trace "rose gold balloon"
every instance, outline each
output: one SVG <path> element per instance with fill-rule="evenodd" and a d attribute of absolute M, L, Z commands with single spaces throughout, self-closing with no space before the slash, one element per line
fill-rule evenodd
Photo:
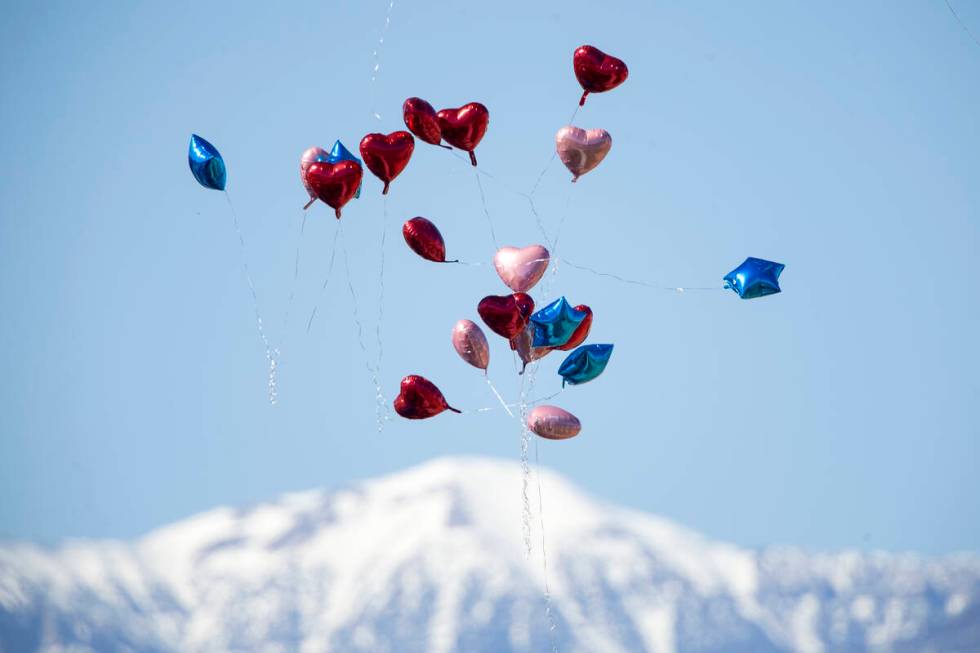
<path fill-rule="evenodd" d="M 314 146 L 305 150 L 301 157 L 300 174 L 301 180 L 311 199 L 316 199 L 316 194 L 311 187 L 306 174 L 313 163 L 327 161 L 329 157 L 329 152 L 320 147 Z"/>
<path fill-rule="evenodd" d="M 533 325 L 529 324 L 510 340 L 510 344 L 512 349 L 516 351 L 523 363 L 521 374 L 529 363 L 542 358 L 553 350 L 548 347 L 533 347 Z"/>
<path fill-rule="evenodd" d="M 487 339 L 479 326 L 472 321 L 464 319 L 457 322 L 453 330 L 452 341 L 454 348 L 463 360 L 473 366 L 486 371 L 489 363 L 489 347 Z"/>
<path fill-rule="evenodd" d="M 586 130 L 570 125 L 562 128 L 556 133 L 556 148 L 558 155 L 567 168 L 573 173 L 573 183 L 581 176 L 598 166 L 608 153 L 611 147 L 612 142 L 610 134 L 602 129 Z"/>
<path fill-rule="evenodd" d="M 498 274 L 505 284 L 516 292 L 527 292 L 541 279 L 548 267 L 550 256 L 548 250 L 540 245 L 532 245 L 524 248 L 518 248 L 507 246 L 500 248 L 494 256 L 494 265 Z"/>
<path fill-rule="evenodd" d="M 574 415 L 556 406 L 542 405 L 533 409 L 528 416 L 527 421 L 528 428 L 533 432 L 543 438 L 557 440 L 566 439 L 576 436 L 581 430 L 580 421 Z"/>

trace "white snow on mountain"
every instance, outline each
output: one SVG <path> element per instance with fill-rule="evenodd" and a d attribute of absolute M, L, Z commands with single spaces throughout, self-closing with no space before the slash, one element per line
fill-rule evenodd
<path fill-rule="evenodd" d="M 521 534 L 520 466 L 516 462 L 446 457 L 397 474 L 337 490 L 296 493 L 244 510 L 220 508 L 157 530 L 134 542 L 70 541 L 52 550 L 16 543 L 0 545 L 0 653 L 28 651 L 63 652 L 367 651 L 409 653 L 540 651 L 634 653 L 639 652 L 812 653 L 850 651 L 947 653 L 980 651 L 980 556 L 969 555 L 930 558 L 901 554 L 847 552 L 811 555 L 790 547 L 752 550 L 711 541 L 668 520 L 598 502 L 553 473 L 542 472 L 550 613 L 546 602 L 540 531 L 535 514 L 534 551 L 527 559 Z"/>

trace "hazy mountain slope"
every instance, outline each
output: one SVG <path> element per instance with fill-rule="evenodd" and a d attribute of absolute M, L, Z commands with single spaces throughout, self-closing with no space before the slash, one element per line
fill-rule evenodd
<path fill-rule="evenodd" d="M 337 491 L 296 493 L 247 510 L 218 509 L 165 527 L 135 542 L 70 542 L 52 551 L 21 544 L 0 545 L 0 651 L 305 651 L 439 652 L 454 651 L 549 651 L 555 643 L 561 651 L 762 653 L 781 651 L 980 651 L 980 557 L 965 556 L 930 559 L 906 555 L 841 553 L 810 556 L 789 547 L 757 552 L 711 541 L 665 520 L 596 502 L 553 474 L 543 474 L 553 638 L 544 602 L 540 531 L 532 533 L 533 556 L 526 560 L 521 530 L 519 464 L 483 459 L 440 459 L 404 472 Z"/>

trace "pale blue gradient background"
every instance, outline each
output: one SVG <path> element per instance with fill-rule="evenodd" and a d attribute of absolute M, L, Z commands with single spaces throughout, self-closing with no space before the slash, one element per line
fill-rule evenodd
<path fill-rule="evenodd" d="M 302 240 L 301 279 L 283 355 L 279 407 L 266 403 L 265 365 L 225 198 L 194 183 L 185 160 L 191 131 L 209 138 L 224 154 L 270 336 L 280 338 L 304 194 L 297 176 L 301 150 L 341 138 L 353 149 L 364 132 L 401 129 L 400 103 L 413 94 L 445 107 L 479 99 L 491 109 L 491 129 L 477 152 L 482 166 L 510 186 L 527 190 L 551 154 L 553 134 L 568 118 L 580 93 L 571 71 L 572 49 L 587 41 L 625 58 L 632 75 L 616 92 L 591 97 L 576 123 L 610 130 L 615 144 L 606 162 L 574 187 L 559 253 L 593 267 L 669 285 L 711 286 L 748 254 L 784 262 L 783 294 L 750 302 L 719 292 L 679 295 L 628 286 L 561 268 L 554 289 L 595 309 L 594 341 L 617 343 L 606 375 L 559 398 L 586 426 L 575 441 L 541 443 L 542 460 L 601 497 L 667 516 L 716 537 L 748 545 L 783 542 L 814 548 L 860 547 L 928 551 L 980 550 L 980 345 L 980 52 L 940 0 L 885 2 L 632 3 L 601 10 L 594 2 L 396 2 L 376 91 L 381 123 L 371 117 L 370 69 L 387 2 L 296 2 L 287 8 L 260 3 L 5 3 L 1 30 L 4 139 L 0 154 L 0 341 L 4 349 L 0 409 L 0 536 L 50 542 L 66 536 L 128 537 L 217 504 L 242 505 L 294 489 L 335 485 L 446 454 L 486 454 L 518 460 L 518 428 L 499 411 L 375 427 L 374 391 L 356 340 L 340 259 L 311 335 L 303 330 L 325 272 L 336 221 L 319 205 Z M 487 260 L 492 252 L 472 171 L 443 150 L 419 144 L 408 170 L 393 183 L 389 204 L 383 383 L 389 396 L 404 373 L 419 372 L 438 382 L 454 404 L 471 409 L 495 403 L 479 375 L 456 358 L 448 336 L 457 318 L 475 318 L 478 299 L 504 289 L 490 269 L 427 265 L 405 247 L 398 230 L 404 218 L 425 214 L 441 227 L 452 255 Z M 372 349 L 382 205 L 378 180 L 366 178 L 363 198 L 348 205 L 344 219 L 360 306 Z M 540 240 L 526 202 L 486 178 L 489 207 L 502 241 L 522 245 Z M 568 174 L 555 163 L 539 190 L 541 212 L 552 231 L 569 196 Z M 515 397 L 510 354 L 495 338 L 491 373 L 507 396 Z M 557 355 L 543 361 L 535 396 L 558 389 Z M 980 32 L 980 4 L 954 2 L 964 22 Z M 520 509 L 515 487 L 513 531 L 519 537 Z"/>

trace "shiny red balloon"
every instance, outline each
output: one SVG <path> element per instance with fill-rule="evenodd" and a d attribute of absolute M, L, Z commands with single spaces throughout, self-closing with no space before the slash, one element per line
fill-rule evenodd
<path fill-rule="evenodd" d="M 591 328 L 593 317 L 592 310 L 586 305 L 578 305 L 573 308 L 577 311 L 585 312 L 586 316 L 573 333 L 569 341 L 565 344 L 553 348 L 558 350 L 569 351 L 576 348 L 584 342 L 588 336 Z"/>
<path fill-rule="evenodd" d="M 437 386 L 420 375 L 410 375 L 403 378 L 400 387 L 400 393 L 393 403 L 395 411 L 401 416 L 408 419 L 423 419 L 432 417 L 446 410 L 459 413 L 462 412 L 450 406 Z"/>
<path fill-rule="evenodd" d="M 338 220 L 341 216 L 341 208 L 353 198 L 361 183 L 363 172 L 361 165 L 357 161 L 343 160 L 335 163 L 323 162 L 312 163 L 306 171 L 306 181 L 310 190 L 322 201 L 335 209 L 335 214 Z"/>
<path fill-rule="evenodd" d="M 435 145 L 440 145 L 442 134 L 437 115 L 431 104 L 421 98 L 413 97 L 406 100 L 403 105 L 403 119 L 408 129 L 417 137 L 425 142 Z"/>
<path fill-rule="evenodd" d="M 415 217 L 405 222 L 403 226 L 403 237 L 410 248 L 421 257 L 434 262 L 445 262 L 445 245 L 441 234 L 435 225 L 424 217 Z"/>
<path fill-rule="evenodd" d="M 606 54 L 597 48 L 588 45 L 584 45 L 575 50 L 573 57 L 573 66 L 576 77 L 584 90 L 579 103 L 580 106 L 584 105 L 587 96 L 590 92 L 595 93 L 608 91 L 616 87 L 625 81 L 628 76 L 628 68 L 622 60 Z"/>
<path fill-rule="evenodd" d="M 359 148 L 365 164 L 372 173 L 384 182 L 383 195 L 388 193 L 390 182 L 402 172 L 407 165 L 414 150 L 414 137 L 407 131 L 397 131 L 390 134 L 372 133 L 367 135 L 361 140 Z"/>
<path fill-rule="evenodd" d="M 460 108 L 440 110 L 437 115 L 443 139 L 451 145 L 469 152 L 471 163 L 475 167 L 477 163 L 474 151 L 486 132 L 489 120 L 489 112 L 485 106 L 476 102 L 472 102 Z"/>
<path fill-rule="evenodd" d="M 525 293 L 516 293 L 505 296 L 487 296 L 480 301 L 477 309 L 480 316 L 490 329 L 506 339 L 511 340 L 525 327 L 534 309 L 533 299 Z M 510 345 L 514 348 L 514 342 Z"/>

